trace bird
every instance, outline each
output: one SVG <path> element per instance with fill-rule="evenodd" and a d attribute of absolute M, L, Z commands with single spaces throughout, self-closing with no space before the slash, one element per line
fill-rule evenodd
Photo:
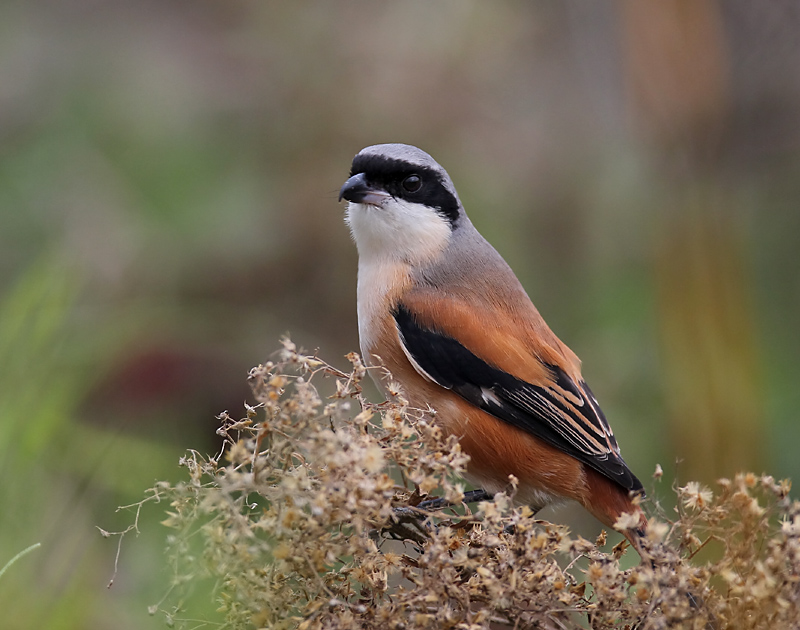
<path fill-rule="evenodd" d="M 617 527 L 637 550 L 647 522 L 637 497 L 643 496 L 643 485 L 622 459 L 615 436 L 592 391 L 582 377 L 580 360 L 549 328 L 509 265 L 471 223 L 448 173 L 429 154 L 414 146 L 395 143 L 368 146 L 354 156 L 349 177 L 340 189 L 339 201 L 348 201 L 345 217 L 358 252 L 357 313 L 360 346 L 366 365 L 387 368 L 413 407 L 434 409 L 433 421 L 448 435 L 455 435 L 469 460 L 464 478 L 490 495 L 509 489 L 510 474 L 517 479 L 515 501 L 536 511 L 549 504 L 575 500 L 607 527 Z"/>

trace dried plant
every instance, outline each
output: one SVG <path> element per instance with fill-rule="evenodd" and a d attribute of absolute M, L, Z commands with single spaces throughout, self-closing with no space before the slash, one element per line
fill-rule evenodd
<path fill-rule="evenodd" d="M 513 478 L 507 492 L 475 506 L 444 507 L 422 502 L 434 495 L 459 506 L 465 494 L 458 476 L 468 462 L 454 438 L 446 438 L 431 421 L 431 411 L 410 409 L 397 385 L 389 382 L 390 401 L 377 405 L 365 401 L 360 385 L 367 371 L 357 354 L 348 355 L 353 370 L 346 374 L 313 356 L 304 356 L 286 339 L 279 360 L 252 369 L 250 378 L 257 401 L 240 421 L 221 415 L 225 446 L 217 457 L 206 458 L 193 451 L 182 460 L 190 479 L 175 485 L 160 483 L 153 491 L 172 505 L 166 523 L 171 529 L 169 557 L 174 573 L 173 596 L 203 577 L 213 577 L 224 628 L 405 628 L 721 628 L 788 628 L 800 625 L 800 503 L 789 500 L 789 483 L 749 474 L 719 482 L 716 493 L 693 482 L 679 488 L 676 518 L 652 517 L 641 563 L 624 571 L 619 565 L 627 542 L 604 553 L 605 535 L 594 542 L 571 537 L 564 527 L 536 520 L 526 506 L 513 506 Z M 316 389 L 321 378 L 333 379 L 336 394 L 324 401 Z M 188 615 L 177 607 L 167 613 L 171 625 Z"/>

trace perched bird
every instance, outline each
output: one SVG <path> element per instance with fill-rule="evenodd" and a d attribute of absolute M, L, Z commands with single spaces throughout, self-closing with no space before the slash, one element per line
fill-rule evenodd
<path fill-rule="evenodd" d="M 447 433 L 457 436 L 463 451 L 470 456 L 467 479 L 492 494 L 508 488 L 510 474 L 519 479 L 516 500 L 537 509 L 560 499 L 574 499 L 607 526 L 613 527 L 622 513 L 635 515 L 624 534 L 637 548 L 647 520 L 631 497 L 642 493 L 642 485 L 625 464 L 610 426 L 581 373 L 579 358 L 549 329 L 509 266 L 469 221 L 448 173 L 424 151 L 405 144 L 382 144 L 365 148 L 354 157 L 349 178 L 341 188 L 339 199 L 349 201 L 346 218 L 358 249 L 358 326 L 362 353 L 367 364 L 385 366 L 403 387 L 412 406 L 435 409 L 435 420 Z"/>

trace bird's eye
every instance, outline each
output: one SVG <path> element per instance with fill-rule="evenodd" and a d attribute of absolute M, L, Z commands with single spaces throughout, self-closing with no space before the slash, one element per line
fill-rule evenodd
<path fill-rule="evenodd" d="M 417 175 L 410 175 L 403 180 L 402 183 L 403 188 L 408 192 L 413 193 L 418 191 L 422 186 L 422 182 L 421 178 Z"/>

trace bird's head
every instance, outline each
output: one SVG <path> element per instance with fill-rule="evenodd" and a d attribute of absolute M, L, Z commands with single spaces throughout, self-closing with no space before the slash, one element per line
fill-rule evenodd
<path fill-rule="evenodd" d="M 348 201 L 347 221 L 362 257 L 379 257 L 412 263 L 422 263 L 433 259 L 447 247 L 454 231 L 468 222 L 459 198 L 447 172 L 425 152 L 413 146 L 401 144 L 382 144 L 368 147 L 359 152 L 354 158 L 349 178 L 341 188 L 339 199 Z"/>

